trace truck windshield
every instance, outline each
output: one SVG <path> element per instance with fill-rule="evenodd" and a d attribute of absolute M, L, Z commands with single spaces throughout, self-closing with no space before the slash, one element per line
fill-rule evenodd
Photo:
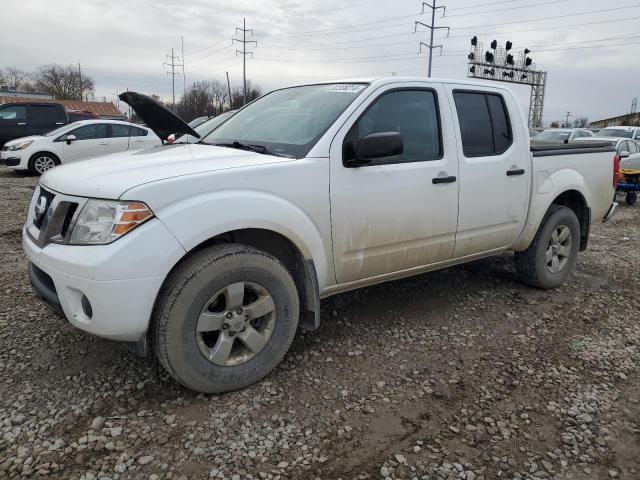
<path fill-rule="evenodd" d="M 632 138 L 633 132 L 632 130 L 621 129 L 617 128 L 606 128 L 599 131 L 596 135 L 596 137 L 605 137 L 626 138 Z"/>
<path fill-rule="evenodd" d="M 336 119 L 368 85 L 359 83 L 335 83 L 287 88 L 269 93 L 241 110 L 203 139 L 203 143 L 258 151 L 262 153 L 298 158 L 304 157 Z"/>

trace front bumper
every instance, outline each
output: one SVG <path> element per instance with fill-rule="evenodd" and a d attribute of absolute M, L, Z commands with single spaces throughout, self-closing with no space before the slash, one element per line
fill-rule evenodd
<path fill-rule="evenodd" d="M 49 244 L 41 248 L 23 230 L 23 246 L 29 261 L 29 275 L 33 290 L 50 308 L 65 318 L 74 326 L 91 334 L 117 341 L 137 342 L 147 330 L 157 295 L 169 271 L 186 252 L 161 223 L 157 221 L 151 221 L 112 244 L 100 246 L 81 246 Z"/>
<path fill-rule="evenodd" d="M 608 221 L 614 216 L 617 211 L 618 203 L 613 201 L 607 213 L 603 219 L 603 223 Z"/>
<path fill-rule="evenodd" d="M 0 164 L 3 164 L 9 167 L 19 167 L 22 162 L 22 156 L 18 152 L 12 151 L 2 151 L 0 154 Z"/>

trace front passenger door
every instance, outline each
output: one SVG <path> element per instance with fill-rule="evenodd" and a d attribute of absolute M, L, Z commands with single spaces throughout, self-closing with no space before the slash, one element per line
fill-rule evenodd
<path fill-rule="evenodd" d="M 455 148 L 449 148 L 455 144 L 450 115 L 440 117 L 441 103 L 447 99 L 440 84 L 434 84 L 426 87 L 420 82 L 399 89 L 396 85 L 378 90 L 361 105 L 335 137 L 330 150 L 330 199 L 335 270 L 338 283 L 343 284 L 420 267 L 450 259 L 453 253 L 457 223 L 458 205 L 458 163 Z M 381 132 L 399 132 L 403 138 L 403 154 L 375 160 L 358 167 L 349 166 L 348 160 L 354 153 L 360 140 L 366 135 Z"/>
<path fill-rule="evenodd" d="M 108 125 L 103 123 L 91 124 L 82 126 L 64 134 L 58 141 L 63 141 L 64 145 L 63 150 L 65 162 L 71 162 L 85 159 L 107 154 L 109 153 Z M 77 138 L 69 144 L 65 140 L 67 135 L 73 135 Z"/>

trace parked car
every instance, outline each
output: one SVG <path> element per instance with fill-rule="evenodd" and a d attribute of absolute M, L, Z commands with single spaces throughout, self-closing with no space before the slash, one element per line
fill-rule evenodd
<path fill-rule="evenodd" d="M 203 392 L 224 392 L 244 387 L 266 376 L 285 355 L 299 326 L 315 329 L 320 325 L 320 299 L 341 292 L 438 269 L 513 250 L 517 276 L 526 285 L 547 289 L 561 286 L 573 271 L 579 250 L 587 248 L 591 223 L 609 219 L 616 209 L 613 199 L 618 157 L 609 143 L 531 144 L 525 119 L 512 92 L 503 86 L 472 81 L 393 77 L 375 80 L 307 85 L 276 90 L 249 104 L 196 144 L 176 144 L 63 166 L 45 173 L 34 193 L 22 237 L 34 292 L 76 327 L 106 338 L 128 342 L 140 355 L 152 348 L 167 372 L 188 388 Z M 169 133 L 196 134 L 189 126 L 151 98 L 131 92 L 120 95 L 162 139 Z"/>
<path fill-rule="evenodd" d="M 546 129 L 536 135 L 534 138 L 537 141 L 558 142 L 563 143 L 567 143 L 594 137 L 594 133 L 587 129 L 577 128 L 555 128 L 551 129 Z"/>
<path fill-rule="evenodd" d="M 210 119 L 212 117 L 206 116 L 202 116 L 194 119 L 187 124 L 191 127 L 195 129 L 198 126 Z"/>
<path fill-rule="evenodd" d="M 67 110 L 67 114 L 69 118 L 69 123 L 71 123 L 82 120 L 100 119 L 101 117 L 95 113 L 89 111 L 77 110 Z"/>
<path fill-rule="evenodd" d="M 198 141 L 203 137 L 209 134 L 222 124 L 237 111 L 232 110 L 211 118 L 194 128 L 194 130 L 200 137 L 196 137 L 186 134 L 179 137 L 173 143 L 194 143 Z"/>
<path fill-rule="evenodd" d="M 0 106 L 0 147 L 11 140 L 32 135 L 39 135 L 55 129 L 70 122 L 68 115 L 64 108 L 61 104 L 53 103 L 9 103 Z"/>
<path fill-rule="evenodd" d="M 102 155 L 130 150 L 137 150 L 162 144 L 159 139 L 151 130 L 127 122 L 103 120 L 84 120 L 67 125 L 43 135 L 26 137 L 7 142 L 0 153 L 0 162 L 16 170 L 29 170 L 32 174 L 39 175 L 60 164 L 70 163 Z"/>
<path fill-rule="evenodd" d="M 640 127 L 622 126 L 617 126 L 613 127 L 608 127 L 601 130 L 595 136 L 601 138 L 611 137 L 622 138 L 626 138 L 636 140 L 640 140 Z"/>
<path fill-rule="evenodd" d="M 607 141 L 615 148 L 618 154 L 622 157 L 620 163 L 620 168 L 640 170 L 640 142 L 622 137 L 597 137 L 599 138 L 587 139 L 586 141 L 600 142 Z"/>

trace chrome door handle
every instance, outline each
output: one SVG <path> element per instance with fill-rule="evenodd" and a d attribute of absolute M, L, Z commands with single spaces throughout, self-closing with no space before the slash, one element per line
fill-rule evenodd
<path fill-rule="evenodd" d="M 24 126 L 28 124 L 25 122 L 20 122 L 16 125 L 20 126 Z"/>

